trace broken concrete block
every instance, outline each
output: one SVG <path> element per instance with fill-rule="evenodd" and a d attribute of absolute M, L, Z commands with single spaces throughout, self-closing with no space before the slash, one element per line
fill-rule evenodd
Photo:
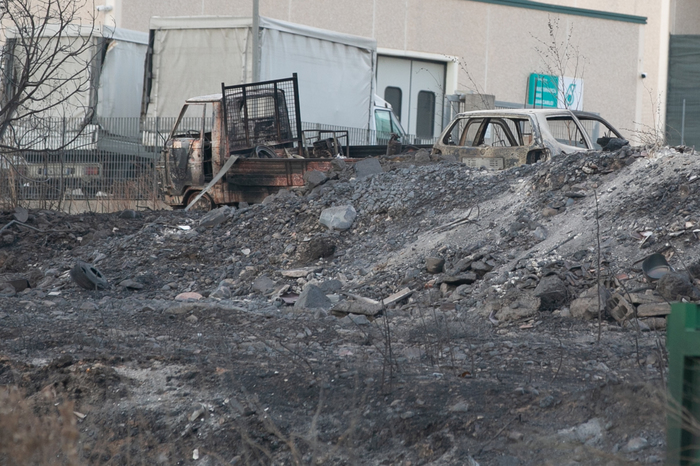
<path fill-rule="evenodd" d="M 307 285 L 299 296 L 297 300 L 294 304 L 294 310 L 315 309 L 319 309 L 317 308 L 326 309 L 331 308 L 332 304 L 328 297 L 323 292 L 320 288 L 314 285 Z"/>
<path fill-rule="evenodd" d="M 605 288 L 601 288 L 600 295 L 600 305 L 599 302 L 599 298 L 597 295 L 597 285 L 585 291 L 571 303 L 570 310 L 572 317 L 582 318 L 590 320 L 598 317 L 599 305 L 601 311 L 605 312 L 607 302 L 608 302 L 611 296 L 610 292 Z"/>
<path fill-rule="evenodd" d="M 354 296 L 347 300 L 341 301 L 334 306 L 331 310 L 333 313 L 340 314 L 346 313 L 373 316 L 380 312 L 383 307 L 382 303 L 376 301 L 371 299 L 358 296 Z"/>
<path fill-rule="evenodd" d="M 346 230 L 351 227 L 357 215 L 355 209 L 350 204 L 345 206 L 341 206 L 328 208 L 322 211 L 319 219 L 320 223 L 330 228 L 338 230 Z"/>
<path fill-rule="evenodd" d="M 305 172 L 303 178 L 306 186 L 312 189 L 326 182 L 328 178 L 325 173 L 315 170 Z"/>
<path fill-rule="evenodd" d="M 623 322 L 629 319 L 634 317 L 635 310 L 634 306 L 627 301 L 624 297 L 617 293 L 613 293 L 610 299 L 609 304 L 610 309 L 609 314 L 618 322 Z"/>
<path fill-rule="evenodd" d="M 565 283 L 556 275 L 549 275 L 541 279 L 534 291 L 534 296 L 541 298 L 541 310 L 553 310 L 559 307 L 565 303 L 568 296 L 568 292 Z"/>
<path fill-rule="evenodd" d="M 378 159 L 374 158 L 368 158 L 357 162 L 354 166 L 357 178 L 360 179 L 374 174 L 383 173 L 383 170 L 380 163 Z"/>
<path fill-rule="evenodd" d="M 652 303 L 642 304 L 637 307 L 637 315 L 640 317 L 647 317 L 662 316 L 669 315 L 671 311 L 671 305 L 665 302 L 659 303 Z"/>
<path fill-rule="evenodd" d="M 437 274 L 442 272 L 444 267 L 445 261 L 443 258 L 437 257 L 427 257 L 425 260 L 425 267 L 427 272 L 433 274 Z"/>

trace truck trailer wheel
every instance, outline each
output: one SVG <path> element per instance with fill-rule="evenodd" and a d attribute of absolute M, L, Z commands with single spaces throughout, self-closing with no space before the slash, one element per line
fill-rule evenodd
<path fill-rule="evenodd" d="M 207 192 L 188 210 L 194 211 L 205 212 L 209 212 L 214 206 L 212 199 Z M 185 208 L 198 194 L 199 196 L 200 191 L 192 191 L 187 197 L 185 204 L 184 202 Z"/>

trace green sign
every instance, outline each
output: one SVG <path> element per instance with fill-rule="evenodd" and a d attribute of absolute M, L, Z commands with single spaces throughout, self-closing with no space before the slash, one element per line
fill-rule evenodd
<path fill-rule="evenodd" d="M 559 82 L 558 77 L 549 75 L 536 74 L 532 73 L 529 78 L 528 93 L 528 104 L 535 108 L 557 108 L 558 104 L 558 100 Z"/>

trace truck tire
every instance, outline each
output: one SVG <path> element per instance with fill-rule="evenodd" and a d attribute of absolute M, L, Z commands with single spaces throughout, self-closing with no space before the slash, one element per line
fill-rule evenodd
<path fill-rule="evenodd" d="M 108 289 L 109 284 L 100 271 L 92 265 L 82 261 L 78 260 L 75 266 L 70 271 L 71 278 L 81 287 L 90 290 Z"/>

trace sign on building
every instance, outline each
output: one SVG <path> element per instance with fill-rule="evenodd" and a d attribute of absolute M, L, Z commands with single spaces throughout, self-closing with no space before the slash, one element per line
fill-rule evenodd
<path fill-rule="evenodd" d="M 528 105 L 534 108 L 568 108 L 572 110 L 582 110 L 583 106 L 583 80 L 579 78 L 564 77 L 561 79 L 556 76 L 532 73 L 529 78 L 528 93 Z"/>

